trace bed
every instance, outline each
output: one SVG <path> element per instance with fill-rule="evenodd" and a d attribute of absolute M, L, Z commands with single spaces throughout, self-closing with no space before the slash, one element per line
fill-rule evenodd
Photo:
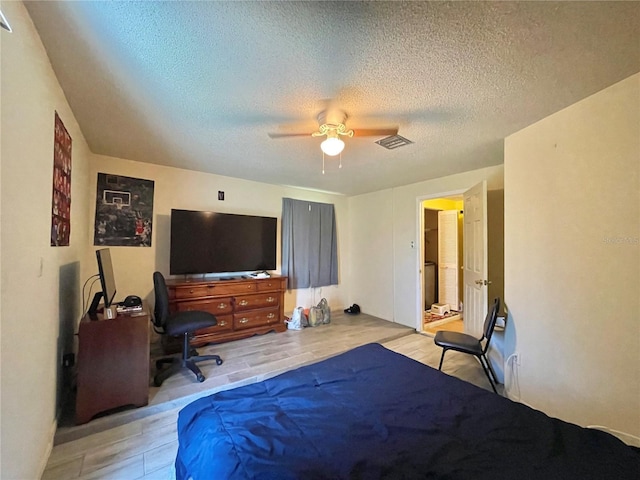
<path fill-rule="evenodd" d="M 401 478 L 474 479 L 640 479 L 640 450 L 626 445 L 608 433 L 584 428 L 559 420 L 455 378 L 376 344 L 368 344 L 323 361 L 288 372 L 262 382 L 222 392 L 196 400 L 180 411 L 178 422 L 179 445 L 176 461 L 176 479 L 397 479 Z"/>

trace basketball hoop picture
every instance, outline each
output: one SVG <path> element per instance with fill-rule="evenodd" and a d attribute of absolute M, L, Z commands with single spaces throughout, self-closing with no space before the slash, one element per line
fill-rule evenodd
<path fill-rule="evenodd" d="M 94 245 L 107 246 L 135 246 L 150 247 L 152 235 L 154 181 L 102 173 L 98 173 L 97 185 L 94 239 Z"/>
<path fill-rule="evenodd" d="M 124 206 L 130 207 L 131 201 L 131 192 L 122 192 L 110 190 L 104 190 L 103 195 L 103 204 L 108 205 L 114 205 L 120 210 Z"/>

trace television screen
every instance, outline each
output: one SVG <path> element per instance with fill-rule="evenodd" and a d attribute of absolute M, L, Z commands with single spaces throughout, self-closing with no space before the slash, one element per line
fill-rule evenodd
<path fill-rule="evenodd" d="M 272 270 L 276 268 L 276 253 L 277 219 L 273 217 L 267 217 L 210 212 L 173 209 L 171 215 L 170 274 L 196 274 L 242 272 L 261 270 Z"/>

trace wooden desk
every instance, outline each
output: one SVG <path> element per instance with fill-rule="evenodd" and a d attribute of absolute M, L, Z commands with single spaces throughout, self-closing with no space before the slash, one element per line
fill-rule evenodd
<path fill-rule="evenodd" d="M 82 424 L 87 422 L 98 413 L 115 408 L 129 405 L 142 406 L 148 404 L 150 351 L 149 330 L 149 309 L 145 304 L 143 312 L 135 314 L 118 314 L 115 319 L 106 319 L 100 313 L 97 320 L 91 320 L 87 315 L 81 320 L 79 328 L 79 343 L 76 412 L 76 424 Z"/>

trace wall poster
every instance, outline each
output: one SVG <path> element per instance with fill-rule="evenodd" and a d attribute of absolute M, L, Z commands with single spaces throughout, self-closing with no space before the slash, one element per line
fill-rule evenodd
<path fill-rule="evenodd" d="M 94 235 L 94 245 L 105 246 L 136 246 L 151 247 L 153 210 L 154 181 L 102 173 L 98 173 Z"/>
<path fill-rule="evenodd" d="M 53 177 L 50 244 L 53 246 L 69 246 L 70 236 L 71 172 L 71 162 L 72 140 L 63 123 L 55 111 L 54 134 L 53 165 Z"/>

